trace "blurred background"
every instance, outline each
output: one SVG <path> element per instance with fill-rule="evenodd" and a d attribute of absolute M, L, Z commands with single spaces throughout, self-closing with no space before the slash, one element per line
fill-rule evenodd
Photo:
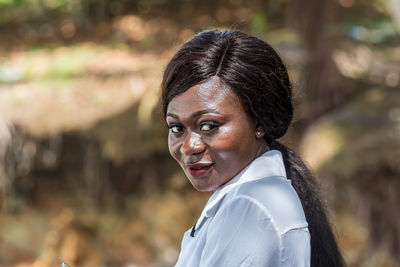
<path fill-rule="evenodd" d="M 267 41 L 277 50 L 287 64 L 295 93 L 296 116 L 293 125 L 283 142 L 300 153 L 316 174 L 326 200 L 340 247 L 349 266 L 400 266 L 400 20 L 400 0 L 114 0 L 0 0 L 0 266 L 59 266 L 62 260 L 73 266 L 173 266 L 178 254 L 182 235 L 196 221 L 209 195 L 195 192 L 177 165 L 169 156 L 167 146 L 167 132 L 159 107 L 159 89 L 163 68 L 179 46 L 197 32 L 209 28 L 229 28 L 241 30 Z"/>

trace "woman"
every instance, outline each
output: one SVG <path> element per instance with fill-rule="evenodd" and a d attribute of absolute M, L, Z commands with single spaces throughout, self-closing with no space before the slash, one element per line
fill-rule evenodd
<path fill-rule="evenodd" d="M 200 191 L 215 191 L 208 202 L 194 227 L 185 233 L 177 266 L 187 267 L 202 266 L 343 266 L 343 262 L 318 193 L 318 189 L 311 174 L 299 157 L 276 140 L 285 134 L 293 116 L 291 100 L 291 87 L 286 69 L 277 53 L 265 42 L 237 31 L 220 31 L 212 30 L 197 34 L 176 53 L 167 66 L 162 80 L 162 97 L 165 116 L 169 130 L 168 144 L 171 155 L 176 159 L 195 188 Z"/>

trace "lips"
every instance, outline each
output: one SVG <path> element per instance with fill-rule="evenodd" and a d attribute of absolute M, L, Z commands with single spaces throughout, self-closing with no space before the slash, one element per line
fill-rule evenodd
<path fill-rule="evenodd" d="M 187 164 L 186 167 L 191 176 L 198 178 L 206 176 L 212 171 L 212 166 L 213 168 L 214 163 L 196 163 L 192 164 Z"/>

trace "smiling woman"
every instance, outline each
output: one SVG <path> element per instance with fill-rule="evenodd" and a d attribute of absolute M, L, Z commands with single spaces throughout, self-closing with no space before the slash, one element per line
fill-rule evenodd
<path fill-rule="evenodd" d="M 256 139 L 253 132 L 256 127 L 256 121 L 245 112 L 236 94 L 231 90 L 222 84 L 219 78 L 215 77 L 204 83 L 192 87 L 182 94 L 175 97 L 168 105 L 167 120 L 170 129 L 169 146 L 171 154 L 180 164 L 194 187 L 200 191 L 210 191 L 215 190 L 231 179 L 251 162 L 266 146 L 265 139 Z"/>
<path fill-rule="evenodd" d="M 299 157 L 275 140 L 285 135 L 292 118 L 291 89 L 286 68 L 275 51 L 265 42 L 237 31 L 205 31 L 195 36 L 180 49 L 171 60 L 165 71 L 162 84 L 164 112 L 169 130 L 168 144 L 171 155 L 179 163 L 192 184 L 198 191 L 214 191 L 195 226 L 185 233 L 177 266 L 188 267 L 205 266 L 343 266 L 343 262 L 318 193 L 313 177 Z"/>

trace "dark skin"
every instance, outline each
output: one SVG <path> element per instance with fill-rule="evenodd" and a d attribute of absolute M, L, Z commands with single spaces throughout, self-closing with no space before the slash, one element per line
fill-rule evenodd
<path fill-rule="evenodd" d="M 230 180 L 242 170 L 259 155 L 268 150 L 266 143 L 263 138 L 264 132 L 255 119 L 246 113 L 237 95 L 215 77 L 206 82 L 195 86 L 172 99 L 168 106 L 166 120 L 170 130 L 168 140 L 170 153 L 181 166 L 192 184 L 197 190 L 206 192 L 215 190 Z M 256 134 L 257 130 L 261 131 Z"/>

